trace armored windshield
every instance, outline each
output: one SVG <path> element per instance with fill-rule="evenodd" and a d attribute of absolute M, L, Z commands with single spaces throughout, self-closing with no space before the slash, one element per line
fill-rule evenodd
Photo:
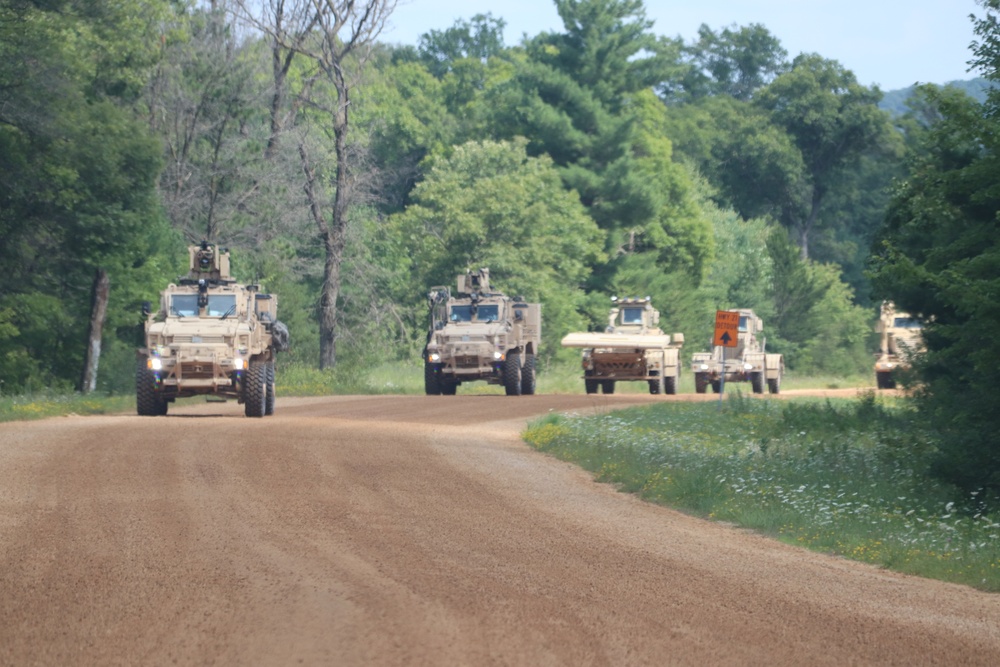
<path fill-rule="evenodd" d="M 499 320 L 499 305 L 480 305 L 476 307 L 469 305 L 455 305 L 451 306 L 450 321 L 455 322 L 470 322 L 474 320 L 481 322 L 490 322 Z"/>
<path fill-rule="evenodd" d="M 643 322 L 643 308 L 623 308 L 621 319 L 623 325 L 636 324 L 641 325 Z"/>
<path fill-rule="evenodd" d="M 740 332 L 747 332 L 748 328 L 749 316 L 741 315 L 739 319 L 738 330 Z"/>
<path fill-rule="evenodd" d="M 922 328 L 921 322 L 915 318 L 911 317 L 894 317 L 893 327 L 897 328 L 906 328 L 908 329 L 913 328 L 918 329 Z"/>
<path fill-rule="evenodd" d="M 187 317 L 195 317 L 199 315 L 198 294 L 173 294 L 170 301 L 170 314 L 174 316 Z M 209 295 L 206 310 L 206 315 L 216 317 L 235 314 L 236 308 L 236 296 L 232 294 L 223 294 L 221 295 Z"/>
<path fill-rule="evenodd" d="M 198 296 L 195 294 L 173 294 L 170 300 L 170 315 L 185 317 L 198 315 Z"/>

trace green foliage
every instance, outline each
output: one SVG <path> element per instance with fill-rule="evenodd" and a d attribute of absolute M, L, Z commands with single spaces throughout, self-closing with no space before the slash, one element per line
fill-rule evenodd
<path fill-rule="evenodd" d="M 601 256 L 602 235 L 572 192 L 565 191 L 550 159 L 528 157 L 525 141 L 469 143 L 455 148 L 450 156 L 434 160 L 425 180 L 413 190 L 413 204 L 389 222 L 390 237 L 407 249 L 410 283 L 406 286 L 405 303 L 412 304 L 413 331 L 419 331 L 424 320 L 423 297 L 431 285 L 452 284 L 456 275 L 477 267 L 490 267 L 493 283 L 508 294 L 519 294 L 544 303 L 543 354 L 552 355 L 562 335 L 580 325 L 576 311 L 582 300 L 581 287 L 591 267 Z"/>
<path fill-rule="evenodd" d="M 549 416 L 531 424 L 523 437 L 535 448 L 588 469 L 598 480 L 650 500 L 764 532 L 794 544 L 900 571 L 972 585 L 989 590 L 1000 590 L 996 565 L 1000 550 L 997 544 L 996 497 L 980 493 L 966 494 L 927 475 L 936 444 L 908 407 L 888 404 L 871 392 L 856 400 L 815 402 L 760 400 L 738 395 L 729 396 L 724 403 L 668 403 L 592 416 Z"/>
<path fill-rule="evenodd" d="M 917 359 L 921 413 L 941 435 L 943 446 L 937 469 L 941 475 L 967 489 L 1000 488 L 1000 455 L 994 435 L 1000 428 L 1000 408 L 993 378 L 1000 345 L 992 334 L 1000 325 L 997 291 L 1000 287 L 1000 244 L 996 230 L 1000 203 L 997 119 L 998 100 L 993 98 L 983 107 L 964 95 L 946 89 L 925 91 L 941 119 L 921 135 L 909 162 L 910 178 L 896 189 L 884 231 L 873 249 L 872 273 L 877 295 L 894 301 L 897 307 L 922 317 L 926 324 L 923 337 L 926 352 Z M 996 68 L 998 27 L 995 8 L 991 3 L 988 18 L 977 25 L 984 41 L 977 54 L 992 68 L 985 72 L 992 81 L 1000 77 Z"/>
<path fill-rule="evenodd" d="M 788 67 L 786 62 L 787 52 L 776 38 L 761 23 L 741 27 L 725 28 L 716 33 L 703 23 L 698 30 L 698 39 L 684 49 L 692 65 L 690 73 L 683 79 L 682 90 L 687 98 L 696 98 L 708 95 L 722 95 L 744 101 L 750 100 L 755 93 Z"/>

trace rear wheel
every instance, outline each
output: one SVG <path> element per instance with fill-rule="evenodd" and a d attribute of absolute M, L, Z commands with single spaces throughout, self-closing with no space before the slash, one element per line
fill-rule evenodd
<path fill-rule="evenodd" d="M 616 381 L 612 380 L 602 380 L 601 383 L 601 389 L 604 394 L 614 394 Z"/>
<path fill-rule="evenodd" d="M 275 375 L 274 362 L 271 361 L 266 364 L 266 385 L 265 392 L 266 394 L 264 415 L 274 415 L 276 398 L 275 391 Z"/>
<path fill-rule="evenodd" d="M 706 393 L 709 384 L 709 380 L 707 374 L 703 373 L 695 373 L 695 387 L 696 393 L 702 394 Z"/>
<path fill-rule="evenodd" d="M 664 377 L 664 393 L 668 395 L 675 395 L 677 392 L 677 376 L 671 376 L 669 377 Z"/>
<path fill-rule="evenodd" d="M 661 393 L 662 389 L 661 378 L 656 378 L 658 379 L 648 380 L 649 390 L 650 395 L 656 395 Z M 656 371 L 649 373 L 652 375 L 657 375 Z"/>
<path fill-rule="evenodd" d="M 513 354 L 508 354 L 505 360 L 503 370 L 504 383 L 506 395 L 511 396 L 521 395 L 522 391 L 522 375 L 520 363 L 520 355 L 515 353 Z"/>
<path fill-rule="evenodd" d="M 769 393 L 774 394 L 778 394 L 780 390 L 780 383 L 781 381 L 780 376 L 777 378 L 772 378 L 767 380 L 768 387 Z"/>
<path fill-rule="evenodd" d="M 534 355 L 530 354 L 526 354 L 523 366 L 521 370 L 521 386 L 522 394 L 527 395 L 534 395 L 536 390 L 536 360 Z"/>
<path fill-rule="evenodd" d="M 424 372 L 425 390 L 425 395 L 441 395 L 442 389 L 440 379 L 440 369 L 438 365 L 429 362 L 425 362 Z"/>
<path fill-rule="evenodd" d="M 266 409 L 267 364 L 257 361 L 251 361 L 244 374 L 243 390 L 245 414 L 248 417 L 263 417 Z"/>
<path fill-rule="evenodd" d="M 754 372 L 750 374 L 750 380 L 753 394 L 762 394 L 763 390 L 764 382 L 763 373 L 759 372 Z"/>

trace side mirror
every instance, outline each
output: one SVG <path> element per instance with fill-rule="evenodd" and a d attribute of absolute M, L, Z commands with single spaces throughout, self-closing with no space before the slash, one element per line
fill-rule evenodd
<path fill-rule="evenodd" d="M 141 305 L 141 312 L 144 317 L 148 317 L 151 312 L 151 303 L 148 301 L 143 301 Z"/>

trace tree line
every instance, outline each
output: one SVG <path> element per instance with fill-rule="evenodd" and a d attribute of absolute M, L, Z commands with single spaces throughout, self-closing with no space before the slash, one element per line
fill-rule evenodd
<path fill-rule="evenodd" d="M 690 42 L 656 33 L 641 0 L 554 0 L 564 28 L 504 44 L 502 18 L 482 14 L 424 34 L 415 46 L 381 41 L 394 0 L 325 3 L 224 0 L 192 4 L 149 1 L 0 0 L 0 252 L 7 277 L 0 289 L 0 392 L 83 387 L 96 301 L 105 301 L 97 388 L 127 391 L 138 330 L 138 304 L 185 271 L 185 244 L 206 240 L 231 248 L 237 277 L 266 282 L 295 341 L 287 362 L 328 367 L 415 358 L 424 335 L 427 289 L 473 267 L 488 266 L 498 287 L 544 303 L 544 361 L 572 357 L 557 344 L 563 333 L 601 326 L 611 295 L 651 296 L 669 329 L 685 333 L 690 348 L 708 345 L 715 309 L 749 306 L 764 318 L 769 351 L 782 352 L 792 371 L 838 375 L 870 372 L 874 304 L 887 297 L 930 321 L 925 387 L 930 401 L 941 399 L 937 376 L 948 377 L 948 395 L 974 417 L 964 395 L 981 379 L 953 375 L 955 355 L 983 353 L 964 336 L 995 314 L 985 303 L 958 305 L 990 292 L 963 272 L 971 262 L 987 281 L 988 220 L 995 212 L 987 181 L 996 99 L 981 104 L 953 89 L 920 88 L 903 116 L 879 110 L 882 90 L 861 85 L 851 71 L 817 53 L 789 55 L 764 25 L 703 27 Z M 974 62 L 986 80 L 995 80 L 996 2 L 982 0 Z M 917 266 L 948 286 L 933 288 Z"/>

